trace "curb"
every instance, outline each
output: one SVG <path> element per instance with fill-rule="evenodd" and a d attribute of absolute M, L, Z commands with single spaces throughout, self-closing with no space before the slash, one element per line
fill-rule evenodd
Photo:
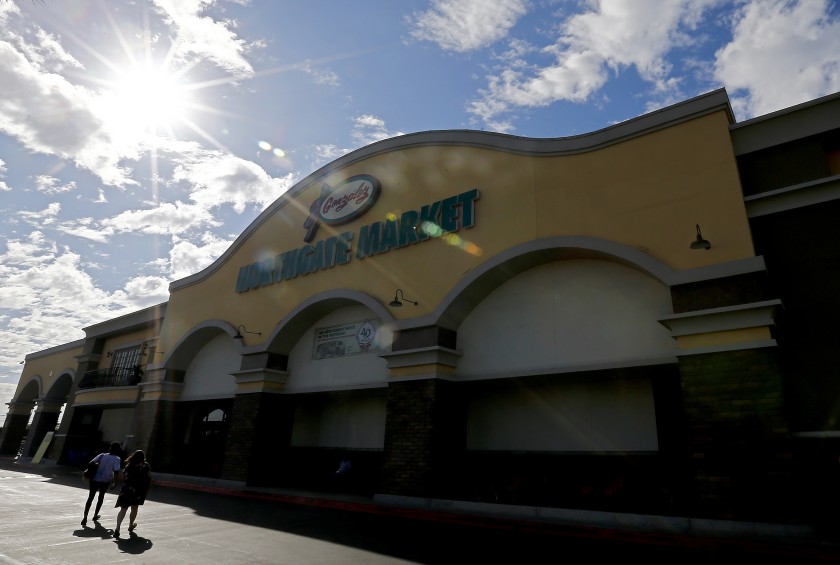
<path fill-rule="evenodd" d="M 161 487 L 185 489 L 222 495 L 272 501 L 288 504 L 310 506 L 354 512 L 358 512 L 411 520 L 428 521 L 456 526 L 483 528 L 498 531 L 518 531 L 567 539 L 639 545 L 648 545 L 709 551 L 727 551 L 760 556 L 769 556 L 830 562 L 840 562 L 840 546 L 826 542 L 804 541 L 798 543 L 781 541 L 764 541 L 683 534 L 674 534 L 615 528 L 605 528 L 540 521 L 427 510 L 405 507 L 276 493 L 240 488 L 195 484 L 170 480 L 159 480 L 152 483 Z"/>

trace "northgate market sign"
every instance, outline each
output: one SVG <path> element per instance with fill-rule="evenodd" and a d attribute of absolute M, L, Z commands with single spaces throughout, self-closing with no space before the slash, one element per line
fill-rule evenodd
<path fill-rule="evenodd" d="M 399 218 L 376 222 L 361 227 L 357 235 L 350 231 L 312 243 L 320 223 L 338 225 L 350 222 L 365 214 L 375 203 L 381 191 L 381 185 L 377 179 L 369 175 L 358 175 L 347 179 L 335 188 L 324 185 L 320 196 L 311 206 L 310 215 L 304 223 L 306 245 L 280 254 L 275 257 L 240 267 L 235 292 L 240 293 L 348 263 L 352 260 L 380 254 L 473 226 L 475 221 L 475 203 L 479 198 L 479 190 L 475 188 L 424 206 L 419 209 L 403 212 Z M 357 242 L 354 254 L 352 245 L 354 238 Z"/>

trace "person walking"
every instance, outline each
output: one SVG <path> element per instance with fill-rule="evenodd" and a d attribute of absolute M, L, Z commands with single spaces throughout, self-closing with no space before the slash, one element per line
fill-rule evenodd
<path fill-rule="evenodd" d="M 113 489 L 116 479 L 116 474 L 120 469 L 122 464 L 121 455 L 122 451 L 119 442 L 112 442 L 110 446 L 108 453 L 101 453 L 97 455 L 91 460 L 89 464 L 98 464 L 96 472 L 90 479 L 88 497 L 85 505 L 83 518 L 80 523 L 84 527 L 86 526 L 89 512 L 94 497 L 98 492 L 98 498 L 93 518 L 93 521 L 98 521 L 100 517 L 99 513 L 103 503 L 106 490 L 107 490 L 110 484 Z"/>
<path fill-rule="evenodd" d="M 139 507 L 144 504 L 151 482 L 151 473 L 150 466 L 146 461 L 144 452 L 138 449 L 127 458 L 122 472 L 123 484 L 115 506 L 120 508 L 117 518 L 117 522 L 113 537 L 120 537 L 120 528 L 128 509 L 130 508 L 129 524 L 128 531 L 132 532 L 137 526 L 136 519 Z"/>

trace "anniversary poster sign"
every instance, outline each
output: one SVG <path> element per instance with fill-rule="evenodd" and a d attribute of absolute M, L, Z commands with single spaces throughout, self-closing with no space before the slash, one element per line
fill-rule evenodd
<path fill-rule="evenodd" d="M 313 359 L 322 359 L 354 355 L 379 351 L 378 329 L 375 320 L 366 320 L 339 325 L 315 329 L 313 353 Z"/>

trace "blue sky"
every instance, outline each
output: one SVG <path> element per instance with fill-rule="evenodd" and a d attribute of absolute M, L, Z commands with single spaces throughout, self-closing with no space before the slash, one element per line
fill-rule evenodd
<path fill-rule="evenodd" d="M 840 7 L 829 1 L 604 0 L 600 1 L 522 0 L 160 0 L 108 1 L 0 0 L 0 351 L 0 382 L 17 382 L 25 354 L 85 337 L 80 328 L 167 300 L 169 283 L 206 268 L 272 202 L 297 181 L 343 154 L 390 136 L 435 129 L 478 129 L 534 137 L 562 137 L 590 132 L 720 87 L 726 87 L 739 122 L 840 90 Z"/>

